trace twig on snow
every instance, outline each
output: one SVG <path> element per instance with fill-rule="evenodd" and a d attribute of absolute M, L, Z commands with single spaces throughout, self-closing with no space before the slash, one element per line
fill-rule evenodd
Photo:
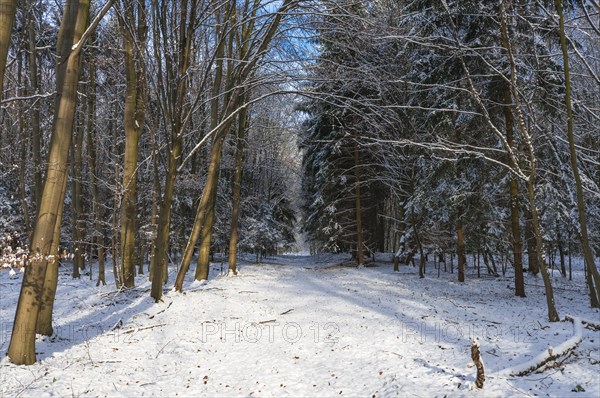
<path fill-rule="evenodd" d="M 166 324 L 167 323 L 164 323 L 160 324 L 152 325 L 148 326 L 139 328 L 135 328 L 129 329 L 123 332 L 123 334 L 126 334 L 138 332 L 138 331 L 150 329 L 158 327 L 165 326 Z"/>

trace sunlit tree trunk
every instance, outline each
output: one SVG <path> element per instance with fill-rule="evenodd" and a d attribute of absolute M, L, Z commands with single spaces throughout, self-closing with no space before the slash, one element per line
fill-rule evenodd
<path fill-rule="evenodd" d="M 125 59 L 126 91 L 124 115 L 125 141 L 123 174 L 122 179 L 121 230 L 120 234 L 121 260 L 121 273 L 124 286 L 128 288 L 135 287 L 135 252 L 137 232 L 137 184 L 138 150 L 139 140 L 145 121 L 145 104 L 146 90 L 140 53 L 137 49 L 145 47 L 146 24 L 145 19 L 145 9 L 143 1 L 124 0 L 122 6 L 123 18 L 120 20 L 123 40 Z M 137 14 L 133 9 L 137 7 Z"/>
<path fill-rule="evenodd" d="M 201 224 L 200 235 L 200 243 L 195 276 L 195 280 L 207 280 L 209 275 L 209 261 L 212 238 L 212 229 L 214 224 L 217 191 L 224 136 L 228 133 L 230 122 L 226 129 L 221 129 L 219 134 L 213 139 L 210 154 L 210 163 L 206 181 L 203 190 L 201 202 L 206 198 L 202 211 L 202 218 L 197 220 L 198 224 L 197 229 Z M 219 103 L 222 96 L 222 79 L 223 81 L 225 48 L 227 45 L 227 52 L 228 64 L 226 80 L 231 86 L 232 80 L 232 74 L 231 61 L 233 57 L 233 48 L 235 15 L 235 3 L 227 11 L 230 17 L 228 23 L 224 23 L 217 35 L 220 47 L 217 51 L 217 63 L 212 93 L 213 97 L 211 104 L 211 131 L 217 127 L 219 120 Z M 217 24 L 221 26 L 221 20 L 227 20 L 220 9 L 216 16 Z M 225 95 L 223 101 L 227 105 L 229 96 Z M 229 28 L 229 34 L 225 31 Z"/>
<path fill-rule="evenodd" d="M 3 97 L 3 87 L 5 70 L 12 29 L 15 20 L 16 6 L 16 0 L 0 0 L 0 101 Z"/>
<path fill-rule="evenodd" d="M 73 238 L 74 242 L 72 248 L 73 259 L 72 264 L 72 278 L 80 278 L 80 271 L 84 266 L 84 246 L 83 246 L 85 222 L 83 218 L 82 176 L 83 150 L 83 121 L 79 119 L 77 125 L 74 129 L 74 138 L 71 151 L 72 167 L 71 192 L 72 212 L 72 222 Z"/>
<path fill-rule="evenodd" d="M 36 361 L 35 348 L 35 334 L 37 321 L 48 262 L 57 262 L 51 251 L 57 221 L 63 205 L 68 169 L 68 158 L 74 120 L 80 65 L 80 51 L 71 51 L 66 60 L 65 76 L 63 84 L 56 87 L 60 92 L 48 159 L 48 163 L 43 193 L 31 244 L 32 256 L 25 272 L 16 311 L 13 330 L 8 352 L 11 361 L 16 364 L 31 364 Z M 89 9 L 89 0 L 80 0 L 71 6 L 77 9 L 76 18 L 67 17 L 69 7 L 65 7 L 65 17 L 61 24 L 72 25 L 74 29 L 70 42 L 77 43 L 82 36 L 88 21 Z"/>
<path fill-rule="evenodd" d="M 38 100 L 33 105 L 31 111 L 30 125 L 31 129 L 31 139 L 32 143 L 31 147 L 33 154 L 34 174 L 34 194 L 36 209 L 39 208 L 43 188 L 42 173 L 42 161 L 41 150 L 42 142 L 40 127 L 40 105 Z M 36 37 L 34 19 L 32 14 L 28 13 L 27 25 L 28 41 L 28 51 L 29 77 L 32 94 L 39 94 L 40 87 L 38 75 Z"/>
<path fill-rule="evenodd" d="M 50 252 L 53 257 L 53 261 L 49 261 L 47 266 L 42 293 L 42 298 L 38 315 L 36 330 L 38 334 L 49 336 L 53 335 L 53 329 L 52 322 L 53 316 L 54 300 L 56 295 L 58 283 L 58 270 L 60 259 L 60 234 L 64 209 L 62 205 L 58 214 L 54 231 L 54 236 Z M 66 192 L 66 182 L 65 180 L 64 192 Z"/>
<path fill-rule="evenodd" d="M 171 119 L 171 145 L 168 157 L 166 182 L 161 202 L 158 223 L 158 228 L 153 262 L 151 296 L 157 301 L 161 299 L 163 282 L 166 282 L 167 272 L 167 257 L 169 242 L 169 231 L 171 215 L 171 208 L 177 171 L 182 151 L 182 138 L 183 128 L 182 117 L 185 97 L 188 85 L 187 73 L 190 65 L 192 53 L 193 33 L 196 21 L 196 1 L 191 1 L 190 10 L 188 15 L 188 1 L 184 0 L 180 3 L 181 11 L 179 18 L 179 38 L 178 43 L 181 49 L 178 60 L 177 65 L 166 65 L 167 69 L 176 71 L 177 82 L 176 88 L 173 93 L 174 98 Z M 153 7 L 155 18 L 160 14 L 160 19 L 157 23 L 163 31 L 167 31 L 166 24 L 168 16 L 165 9 L 159 12 L 160 3 L 153 2 Z M 155 35 L 154 46 L 160 49 L 161 45 L 160 40 Z M 167 45 L 167 38 L 163 38 L 164 42 L 161 44 Z"/>
<path fill-rule="evenodd" d="M 245 141 L 245 134 L 247 126 L 247 108 L 244 108 L 239 115 L 238 129 L 236 149 L 234 174 L 232 184 L 232 210 L 229 247 L 228 265 L 229 275 L 237 275 L 237 248 L 239 232 L 238 229 L 240 208 L 241 196 L 241 188 L 243 169 L 243 165 Z"/>
<path fill-rule="evenodd" d="M 27 124 L 25 120 L 25 114 L 23 104 L 21 103 L 18 108 L 19 116 L 19 136 L 20 148 L 18 181 L 19 191 L 19 198 L 21 205 L 24 225 L 28 240 L 31 238 L 31 226 L 29 206 L 26 191 L 26 173 L 27 169 L 26 165 L 28 158 L 29 150 L 28 152 L 29 142 L 27 131 Z M 17 77 L 18 85 L 21 87 L 19 95 L 23 96 L 23 88 L 24 86 L 22 68 L 23 70 L 23 58 L 22 54 L 19 54 L 17 69 Z"/>
<path fill-rule="evenodd" d="M 153 271 L 155 268 L 155 245 L 157 240 L 156 237 L 158 225 L 157 225 L 159 213 L 159 205 L 160 185 L 158 165 L 158 150 L 156 140 L 157 138 L 154 129 L 151 129 L 152 151 L 151 159 L 152 163 L 153 182 L 152 189 L 152 198 L 151 219 L 150 219 L 153 237 L 152 237 L 149 250 L 149 263 L 148 268 L 149 280 L 152 281 L 153 277 Z"/>
<path fill-rule="evenodd" d="M 189 264 L 197 236 L 202 228 L 202 239 L 196 273 L 196 279 L 204 279 L 207 275 L 210 245 L 212 234 L 212 224 L 211 217 L 206 216 L 214 211 L 223 138 L 227 135 L 235 114 L 240 111 L 240 106 L 248 106 L 240 103 L 244 96 L 245 86 L 248 80 L 255 71 L 257 64 L 266 51 L 274 36 L 284 15 L 294 2 L 290 0 L 284 0 L 273 18 L 265 29 L 257 47 L 253 48 L 253 52 L 242 59 L 239 72 L 228 75 L 231 77 L 235 76 L 235 80 L 228 80 L 228 93 L 224 101 L 225 105 L 220 117 L 222 121 L 214 133 L 213 144 L 211 148 L 209 170 L 198 208 L 194 227 L 190 236 L 177 278 L 174 290 L 181 291 L 184 277 L 189 268 Z"/>
<path fill-rule="evenodd" d="M 98 181 L 97 154 L 96 149 L 94 129 L 96 101 L 95 83 L 96 67 L 94 60 L 92 60 L 89 65 L 90 71 L 90 83 L 88 89 L 88 108 L 87 131 L 91 187 L 92 197 L 92 206 L 94 225 L 94 236 L 92 242 L 98 258 L 98 274 L 96 286 L 102 285 L 106 285 L 105 272 L 105 253 L 103 233 L 104 229 L 101 222 L 102 218 L 100 191 Z"/>
<path fill-rule="evenodd" d="M 189 268 L 195 247 L 203 227 L 212 196 L 209 192 L 218 173 L 220 164 L 222 138 L 229 128 L 231 122 L 223 126 L 219 131 L 215 133 L 210 152 L 207 178 L 197 210 L 195 220 L 181 261 L 181 265 L 175 283 L 175 289 L 181 292 L 183 284 L 183 279 Z M 210 111 L 210 131 L 215 130 L 218 124 L 219 118 L 219 105 L 223 75 L 226 40 L 225 30 L 226 26 L 221 26 L 216 35 L 216 39 L 218 44 L 215 53 L 215 73 L 211 92 L 212 96 Z M 201 244 L 196 273 L 196 279 L 207 279 L 208 275 L 208 260 L 210 248 L 210 242 L 207 242 L 208 246 L 204 249 L 206 253 L 202 255 L 202 246 Z M 223 9 L 218 9 L 215 13 L 215 19 L 219 25 L 223 17 Z"/>

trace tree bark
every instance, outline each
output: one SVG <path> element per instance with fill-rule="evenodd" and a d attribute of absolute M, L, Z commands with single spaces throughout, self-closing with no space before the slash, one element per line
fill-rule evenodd
<path fill-rule="evenodd" d="M 23 105 L 21 102 L 18 107 L 19 117 L 19 135 L 20 149 L 19 164 L 20 166 L 18 175 L 19 199 L 21 205 L 25 229 L 29 242 L 31 238 L 31 226 L 29 206 L 26 191 L 26 177 L 29 141 L 27 133 L 27 124 L 25 120 L 25 114 Z M 19 53 L 17 77 L 18 84 L 21 88 L 19 90 L 21 97 L 24 93 L 24 83 L 22 78 L 23 58 Z"/>
<path fill-rule="evenodd" d="M 456 225 L 457 231 L 457 258 L 458 266 L 457 264 L 458 272 L 458 282 L 465 282 L 465 252 L 464 237 L 462 220 L 460 219 L 460 215 L 462 215 L 462 211 L 460 211 L 458 220 Z"/>
<path fill-rule="evenodd" d="M 95 63 L 92 59 L 89 66 L 90 70 L 90 84 L 88 88 L 88 120 L 87 131 L 89 158 L 90 178 L 91 182 L 93 221 L 94 219 L 94 233 L 92 243 L 97 254 L 98 260 L 98 274 L 96 286 L 102 285 L 106 285 L 105 272 L 105 260 L 104 233 L 101 221 L 103 217 L 100 204 L 101 200 L 98 179 L 97 158 L 94 129 L 95 113 L 95 100 L 96 96 L 95 91 L 95 82 L 96 68 Z"/>
<path fill-rule="evenodd" d="M 40 106 L 38 100 L 32 105 L 30 127 L 31 125 L 31 136 L 34 167 L 34 196 L 37 211 L 40 204 L 43 186 L 42 175 L 42 161 L 41 150 L 42 142 L 40 128 Z M 28 13 L 27 25 L 28 37 L 29 74 L 31 89 L 31 94 L 35 94 L 39 93 L 40 87 L 38 75 L 36 39 L 35 27 L 32 14 Z"/>
<path fill-rule="evenodd" d="M 200 236 L 201 243 L 197 263 L 195 279 L 199 281 L 208 279 L 209 273 L 209 265 L 212 234 L 215 218 L 215 211 L 218 186 L 220 164 L 222 155 L 223 137 L 216 142 L 214 142 L 211 151 L 211 159 L 207 178 L 203 192 L 203 198 L 205 193 L 208 198 L 205 209 L 206 209 Z"/>
<path fill-rule="evenodd" d="M 571 83 L 568 51 L 566 38 L 562 0 L 555 0 L 555 4 L 559 18 L 559 32 L 562 55 L 563 55 L 563 67 L 565 82 L 565 105 L 567 113 L 567 130 L 569 146 L 570 161 L 576 188 L 577 206 L 580 228 L 580 236 L 585 263 L 587 269 L 590 276 L 588 283 L 590 302 L 593 308 L 600 308 L 600 274 L 595 264 L 592 250 L 589 241 L 587 226 L 587 217 L 583 194 L 583 188 L 578 165 L 577 154 L 575 146 L 573 119 L 573 111 L 571 99 Z"/>
<path fill-rule="evenodd" d="M 37 321 L 48 262 L 57 261 L 51 251 L 57 220 L 61 211 L 66 187 L 68 156 L 73 126 L 80 66 L 80 52 L 74 51 L 67 56 L 64 83 L 57 89 L 62 93 L 59 97 L 49 155 L 44 189 L 31 244 L 32 259 L 26 268 L 17 306 L 12 334 L 8 352 L 11 361 L 16 364 L 31 364 L 36 362 L 35 347 L 35 334 Z M 61 24 L 74 25 L 74 32 L 70 39 L 72 43 L 80 40 L 87 24 L 89 13 L 89 0 L 80 0 L 71 7 L 77 7 L 76 19 L 64 18 Z M 66 15 L 70 7 L 65 7 Z"/>
<path fill-rule="evenodd" d="M 521 297 L 526 297 L 525 292 L 523 270 L 523 255 L 519 211 L 519 195 L 517 178 L 513 175 L 511 175 L 509 184 L 511 223 L 514 268 L 515 276 L 515 295 Z M 505 121 L 507 145 L 514 149 L 516 147 L 514 135 L 514 119 L 512 111 L 512 96 L 509 81 L 502 81 L 504 105 L 503 110 Z M 505 18 L 500 18 L 501 43 L 505 53 L 512 51 L 508 37 L 508 28 Z M 509 158 L 510 163 L 513 158 Z"/>
<path fill-rule="evenodd" d="M 356 235 L 357 267 L 364 267 L 364 249 L 363 240 L 362 219 L 361 196 L 361 191 L 360 187 L 361 179 L 361 168 L 359 152 L 358 136 L 358 132 L 355 132 L 354 143 L 354 165 L 355 187 L 355 211 Z"/>
<path fill-rule="evenodd" d="M 12 29 L 14 24 L 16 11 L 16 0 L 0 0 L 0 101 L 3 97 L 3 87 L 6 63 L 7 62 L 8 50 L 10 46 Z"/>
<path fill-rule="evenodd" d="M 192 43 L 194 38 L 193 33 L 196 21 L 195 13 L 197 4 L 193 0 L 190 8 L 191 12 L 188 18 L 188 1 L 184 0 L 181 4 L 181 13 L 179 19 L 179 32 L 178 42 L 181 51 L 178 55 L 177 65 L 173 64 L 167 65 L 167 69 L 174 71 L 177 82 L 176 89 L 171 92 L 173 100 L 173 114 L 171 118 L 171 146 L 168 158 L 167 173 L 163 197 L 161 203 L 158 224 L 158 229 L 153 260 L 151 297 L 158 301 L 162 298 L 162 284 L 167 280 L 167 260 L 169 241 L 169 232 L 171 213 L 171 208 L 177 171 L 182 150 L 182 141 L 183 125 L 181 117 L 183 113 L 185 96 L 188 85 L 188 79 L 187 74 L 191 59 Z M 162 9 L 163 13 L 158 13 L 158 4 L 153 2 L 155 17 L 160 14 L 161 29 L 166 32 L 166 10 Z M 154 45 L 156 51 L 161 48 L 159 40 L 155 37 Z M 163 37 L 165 47 L 170 44 Z"/>
<path fill-rule="evenodd" d="M 146 34 L 145 9 L 142 1 L 124 0 L 123 5 L 123 16 L 120 20 L 124 49 L 125 60 L 126 90 L 124 117 L 125 141 L 123 174 L 122 179 L 121 230 L 120 234 L 121 260 L 121 273 L 124 286 L 128 288 L 135 287 L 135 253 L 137 234 L 137 184 L 138 152 L 139 140 L 145 121 L 145 107 L 146 87 L 142 62 L 140 59 L 141 55 L 137 49 L 145 47 Z M 137 13 L 133 11 L 137 4 Z"/>
<path fill-rule="evenodd" d="M 202 227 L 200 231 L 201 235 L 199 252 L 195 276 L 195 280 L 207 280 L 209 275 L 209 260 L 212 237 L 212 229 L 214 224 L 217 188 L 218 188 L 218 175 L 220 168 L 223 140 L 228 131 L 228 125 L 227 129 L 222 129 L 220 134 L 213 139 L 210 154 L 210 163 L 206 181 L 202 195 L 202 218 L 197 220 L 200 224 L 196 228 Z M 215 76 L 212 90 L 211 113 L 211 121 L 210 126 L 211 130 L 215 129 L 219 121 L 219 104 L 222 93 L 222 79 L 223 81 L 225 46 L 227 45 L 228 60 L 233 58 L 233 36 L 235 31 L 231 25 L 234 19 L 235 13 L 227 11 L 230 18 L 223 18 L 221 9 L 218 9 L 215 16 L 217 24 L 221 25 L 216 38 L 219 44 L 217 50 Z M 228 75 L 226 80 L 231 83 L 232 68 L 228 67 L 227 71 Z M 222 102 L 227 103 L 228 95 Z M 195 245 L 197 238 L 193 241 L 189 240 Z M 229 27 L 230 33 L 226 32 Z M 226 38 L 229 38 L 228 44 Z M 235 10 L 234 6 L 231 11 Z"/>
<path fill-rule="evenodd" d="M 73 176 L 71 180 L 72 220 L 73 240 L 74 240 L 72 248 L 73 257 L 72 268 L 72 278 L 80 278 L 80 269 L 84 267 L 83 247 L 85 220 L 82 219 L 83 208 L 82 181 L 82 173 L 83 153 L 82 151 L 84 131 L 82 126 L 83 122 L 79 120 L 74 130 L 74 138 L 72 148 L 72 172 Z"/>
<path fill-rule="evenodd" d="M 243 164 L 245 141 L 245 134 L 247 126 L 247 108 L 244 108 L 239 115 L 238 130 L 236 148 L 234 177 L 232 183 L 232 210 L 230 234 L 229 249 L 228 264 L 229 274 L 233 275 L 237 275 L 237 252 L 239 215 L 241 198 L 241 187 L 243 168 Z"/>

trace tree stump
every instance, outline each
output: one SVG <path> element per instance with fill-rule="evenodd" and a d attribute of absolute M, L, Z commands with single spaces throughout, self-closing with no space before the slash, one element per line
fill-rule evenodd
<path fill-rule="evenodd" d="M 479 343 L 473 339 L 471 349 L 471 357 L 473 362 L 476 367 L 477 371 L 476 380 L 475 384 L 477 388 L 483 388 L 484 383 L 485 379 L 485 374 L 484 367 L 480 352 Z"/>

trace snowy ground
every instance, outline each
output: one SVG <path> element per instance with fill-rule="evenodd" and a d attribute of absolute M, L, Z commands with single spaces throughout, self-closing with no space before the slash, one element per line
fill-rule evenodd
<path fill-rule="evenodd" d="M 244 264 L 238 277 L 219 276 L 220 265 L 213 266 L 213 277 L 206 285 L 187 283 L 185 295 L 168 291 L 162 303 L 153 304 L 145 277 L 138 277 L 136 289 L 118 292 L 113 285 L 97 288 L 91 280 L 71 280 L 66 269 L 62 269 L 55 313 L 55 337 L 37 339 L 38 363 L 28 367 L 11 365 L 6 356 L 21 277 L 10 279 L 6 270 L 0 276 L 0 396 L 186 396 L 417 396 L 421 397 L 444 396 L 509 396 L 600 397 L 600 332 L 582 328 L 582 341 L 572 354 L 542 372 L 520 377 L 508 376 L 504 370 L 527 362 L 551 346 L 556 347 L 573 337 L 574 328 L 571 322 L 548 323 L 541 279 L 527 278 L 527 299 L 514 298 L 511 278 L 476 278 L 469 272 L 466 284 L 455 282 L 456 275 L 443 273 L 439 279 L 430 266 L 426 279 L 419 279 L 415 268 L 403 266 L 400 273 L 392 273 L 390 263 L 377 263 L 362 270 L 349 266 L 348 258 L 291 256 L 271 258 L 259 265 Z M 556 300 L 561 318 L 569 315 L 600 324 L 600 311 L 590 310 L 578 271 L 572 283 L 555 274 Z M 474 388 L 475 368 L 470 367 L 470 337 L 479 337 L 487 378 L 483 391 Z"/>

